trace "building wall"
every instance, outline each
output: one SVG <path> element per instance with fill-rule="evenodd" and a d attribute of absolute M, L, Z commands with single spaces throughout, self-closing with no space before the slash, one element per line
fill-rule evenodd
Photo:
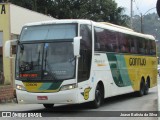
<path fill-rule="evenodd" d="M 2 44 L 3 46 L 2 45 L 3 52 L 3 56 L 4 54 L 4 49 L 3 45 L 4 47 L 5 41 L 6 41 L 10 39 L 10 16 L 9 18 L 10 13 L 10 9 L 9 4 L 0 4 L 0 30 L 3 34 L 2 33 L 3 38 L 2 36 L 3 39 Z M 11 67 L 11 60 L 4 57 L 3 58 L 3 72 L 5 77 L 3 78 L 5 79 L 4 84 L 6 85 L 10 85 L 11 83 L 12 74 Z"/>
<path fill-rule="evenodd" d="M 14 39 L 18 37 L 21 31 L 23 25 L 30 22 L 35 22 L 49 20 L 54 20 L 54 18 L 35 12 L 9 3 L 1 3 L 0 6 L 0 37 L 3 37 L 1 38 L 0 39 L 0 67 L 3 67 L 3 69 L 0 69 L 0 103 L 2 99 L 3 100 L 13 98 L 14 82 L 14 70 L 15 64 L 14 66 L 15 60 L 16 59 L 9 59 L 4 57 L 4 45 L 7 40 L 9 40 Z M 1 80 L 3 79 L 4 81 Z"/>
<path fill-rule="evenodd" d="M 11 4 L 10 3 L 11 15 L 11 33 L 16 34 L 20 34 L 21 29 L 24 24 L 32 22 L 36 22 L 50 20 L 54 20 L 54 18 L 49 16 L 46 16 L 46 15 L 35 12 L 28 9 L 22 8 L 22 7 Z"/>
<path fill-rule="evenodd" d="M 9 4 L 0 4 L 0 25 L 1 39 L 0 52 L 1 56 L 0 54 L 0 60 L 1 58 L 0 62 L 1 66 L 0 64 L 1 69 L 0 74 L 0 102 L 3 101 L 5 101 L 13 98 L 14 96 L 13 92 L 12 77 L 13 79 L 12 75 L 13 75 L 11 68 L 12 69 L 11 65 L 11 60 L 4 57 L 3 58 L 4 54 L 4 47 L 3 47 L 5 43 L 5 41 L 9 40 L 10 38 L 10 9 Z"/>

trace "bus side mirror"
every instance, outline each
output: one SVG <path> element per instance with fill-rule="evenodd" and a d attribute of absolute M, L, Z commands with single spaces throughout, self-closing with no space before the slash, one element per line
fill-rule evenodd
<path fill-rule="evenodd" d="M 80 37 L 74 37 L 73 44 L 74 56 L 80 56 L 80 39 L 82 39 L 81 35 Z"/>
<path fill-rule="evenodd" d="M 8 58 L 12 58 L 11 55 L 11 51 L 12 45 L 16 45 L 17 44 L 17 40 L 9 40 L 5 42 L 4 51 L 5 57 Z"/>

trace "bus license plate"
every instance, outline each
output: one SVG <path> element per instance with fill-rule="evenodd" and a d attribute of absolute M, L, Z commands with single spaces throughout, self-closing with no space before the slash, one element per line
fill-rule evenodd
<path fill-rule="evenodd" d="M 46 96 L 37 96 L 37 100 L 48 100 L 48 97 Z"/>

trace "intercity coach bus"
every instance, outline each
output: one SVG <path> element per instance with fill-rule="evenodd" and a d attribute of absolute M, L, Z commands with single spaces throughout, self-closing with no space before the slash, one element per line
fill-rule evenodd
<path fill-rule="evenodd" d="M 150 35 L 147 35 L 135 32 L 130 29 L 108 23 L 100 23 L 88 20 L 53 20 L 53 21 L 30 23 L 25 25 L 22 30 L 19 40 L 16 41 L 17 44 L 15 67 L 15 79 L 16 91 L 18 103 L 43 104 L 45 108 L 53 108 L 54 104 L 77 104 L 87 102 L 93 106 L 91 107 L 97 108 L 103 103 L 104 98 L 134 92 L 141 96 L 148 94 L 149 89 L 157 85 L 157 65 L 156 46 L 154 37 Z M 7 41 L 5 44 L 5 53 L 6 57 L 11 57 L 11 46 L 15 41 Z"/>

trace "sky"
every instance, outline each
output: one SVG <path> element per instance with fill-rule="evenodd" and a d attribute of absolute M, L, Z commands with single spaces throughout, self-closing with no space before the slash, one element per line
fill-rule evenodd
<path fill-rule="evenodd" d="M 133 0 L 133 14 L 136 15 L 140 15 L 142 12 L 143 16 L 145 14 L 156 12 L 157 14 L 156 10 L 157 9 L 154 7 L 156 7 L 157 0 Z M 124 7 L 126 12 L 124 12 L 128 15 L 130 15 L 130 10 L 131 12 L 130 8 L 131 10 L 131 0 L 115 0 L 116 3 L 118 3 L 118 7 Z M 152 8 L 155 8 L 155 9 L 153 9 Z M 152 9 L 153 10 L 149 10 L 151 9 Z"/>

